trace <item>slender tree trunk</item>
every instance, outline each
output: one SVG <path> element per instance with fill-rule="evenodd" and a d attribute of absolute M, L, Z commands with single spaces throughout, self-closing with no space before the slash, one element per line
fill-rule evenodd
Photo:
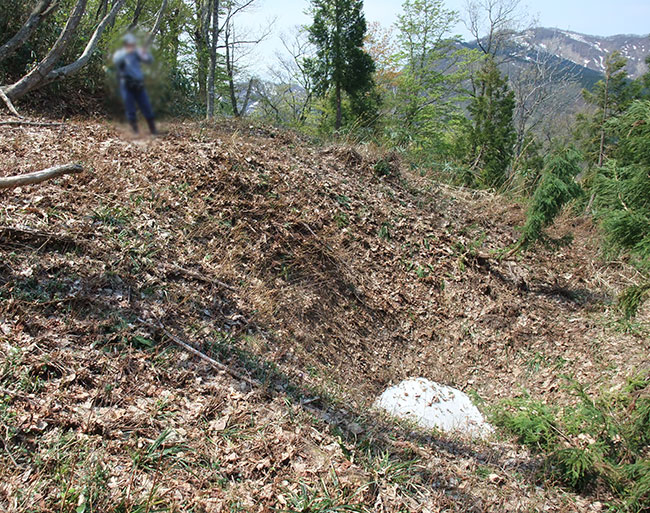
<path fill-rule="evenodd" d="M 160 8 L 157 14 L 157 16 L 153 26 L 147 37 L 145 42 L 145 46 L 150 46 L 153 42 L 156 36 L 160 29 L 162 22 L 163 17 L 168 5 L 168 0 L 162 0 Z"/>
<path fill-rule="evenodd" d="M 207 81 L 209 66 L 208 46 L 201 40 L 197 40 L 197 66 L 198 94 L 201 101 L 207 103 Z"/>
<path fill-rule="evenodd" d="M 599 152 L 598 167 L 602 167 L 604 162 L 604 157 L 605 157 L 604 153 L 605 143 L 605 132 L 604 127 L 601 131 L 600 142 Z"/>
<path fill-rule="evenodd" d="M 202 102 L 207 106 L 207 81 L 209 69 L 210 51 L 210 39 L 209 35 L 210 29 L 211 0 L 195 0 L 196 24 L 194 32 L 194 40 L 196 47 L 198 94 Z"/>
<path fill-rule="evenodd" d="M 220 0 L 213 0 L 211 18 L 211 27 L 210 62 L 208 74 L 207 95 L 207 119 L 213 119 L 215 114 L 215 102 L 216 100 L 215 79 L 217 63 L 217 51 L 219 31 L 219 16 Z"/>
<path fill-rule="evenodd" d="M 340 68 L 343 66 L 342 57 L 342 39 L 344 36 L 342 33 L 341 20 L 340 1 L 335 1 L 335 18 L 334 51 L 334 71 L 335 91 L 336 113 L 335 129 L 338 133 L 342 126 L 342 91 L 341 76 L 344 71 Z"/>
<path fill-rule="evenodd" d="M 108 10 L 108 0 L 101 0 L 98 5 L 95 15 L 95 21 L 99 20 L 105 16 Z"/>
<path fill-rule="evenodd" d="M 609 86 L 610 74 L 608 70 L 605 82 L 605 93 L 602 119 L 600 137 L 599 151 L 598 162 L 598 167 L 602 167 L 604 163 L 605 153 L 605 142 L 606 138 L 605 129 L 605 125 L 607 121 L 608 115 L 609 91 Z"/>
<path fill-rule="evenodd" d="M 250 78 L 247 87 L 245 96 L 240 109 L 240 115 L 245 115 L 248 109 L 253 88 L 255 82 L 255 78 Z"/>
<path fill-rule="evenodd" d="M 38 27 L 42 20 L 56 9 L 58 3 L 53 0 L 41 0 L 34 9 L 25 23 L 17 33 L 0 47 L 0 61 L 2 61 L 11 55 L 27 41 Z"/>
<path fill-rule="evenodd" d="M 340 82 L 337 81 L 335 88 L 336 100 L 336 121 L 335 126 L 336 132 L 340 130 L 342 126 L 342 90 Z"/>
<path fill-rule="evenodd" d="M 131 31 L 138 25 L 139 21 L 144 5 L 144 0 L 137 0 L 136 6 L 135 6 L 133 15 L 132 20 L 127 29 L 127 31 Z"/>
<path fill-rule="evenodd" d="M 240 117 L 240 112 L 238 108 L 238 101 L 235 87 L 234 76 L 234 44 L 231 48 L 231 35 L 234 40 L 234 35 L 232 32 L 232 24 L 227 24 L 225 32 L 226 67 L 228 79 L 231 105 L 234 117 Z"/>

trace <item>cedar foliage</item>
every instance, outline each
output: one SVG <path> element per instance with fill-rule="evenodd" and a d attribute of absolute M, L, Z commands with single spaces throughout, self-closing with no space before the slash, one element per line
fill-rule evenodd
<path fill-rule="evenodd" d="M 609 127 L 619 140 L 614 156 L 599 172 L 595 186 L 595 216 L 599 220 L 604 236 L 605 250 L 611 254 L 628 254 L 645 275 L 644 282 L 625 291 L 619 299 L 621 307 L 626 317 L 631 318 L 650 294 L 650 279 L 647 274 L 650 269 L 650 100 L 638 100 L 622 115 L 609 122 Z"/>
<path fill-rule="evenodd" d="M 591 394 L 582 386 L 572 381 L 570 388 L 577 400 L 577 405 L 561 408 L 543 403 L 527 396 L 504 401 L 493 410 L 492 422 L 516 436 L 520 442 L 544 456 L 543 471 L 547 477 L 556 480 L 577 491 L 586 491 L 600 485 L 608 486 L 619 499 L 619 504 L 611 506 L 616 510 L 638 513 L 646 511 L 650 508 L 650 456 L 647 451 L 650 440 L 650 376 L 646 375 L 629 380 L 626 386 L 619 391 L 613 389 L 597 394 Z"/>
<path fill-rule="evenodd" d="M 605 64 L 605 71 L 604 78 L 595 84 L 592 90 L 583 90 L 583 97 L 586 103 L 596 107 L 592 115 L 579 114 L 577 122 L 577 135 L 581 140 L 588 162 L 593 165 L 602 166 L 616 142 L 615 135 L 608 124 L 610 119 L 620 115 L 628 108 L 640 91 L 640 84 L 634 81 L 629 80 L 626 68 L 627 60 L 617 50 L 607 57 Z"/>
<path fill-rule="evenodd" d="M 581 154 L 574 148 L 570 147 L 554 153 L 547 159 L 540 182 L 535 191 L 528 210 L 526 222 L 522 230 L 522 234 L 519 241 L 512 251 L 527 248 L 537 241 L 551 241 L 545 234 L 544 229 L 551 225 L 564 206 L 581 194 L 582 190 L 575 180 L 580 170 Z"/>
<path fill-rule="evenodd" d="M 500 187 L 506 181 L 508 169 L 512 160 L 516 135 L 513 123 L 513 117 L 515 105 L 514 93 L 509 89 L 507 78 L 503 76 L 493 58 L 488 57 L 477 78 L 480 84 L 480 93 L 472 98 L 469 109 L 473 122 L 469 137 L 471 146 L 474 150 L 474 168 L 480 168 L 478 184 L 487 187 Z"/>
<path fill-rule="evenodd" d="M 619 139 L 618 147 L 615 153 L 615 159 L 610 160 L 600 173 L 596 185 L 595 211 L 602 224 L 608 249 L 615 251 L 628 251 L 647 267 L 650 261 L 650 100 L 642 100 L 634 103 L 625 114 L 616 119 L 610 124 L 612 129 Z"/>
<path fill-rule="evenodd" d="M 329 92 L 333 92 L 336 111 L 335 129 L 339 130 L 343 124 L 343 93 L 347 94 L 354 114 L 358 117 L 363 116 L 373 105 L 371 94 L 374 87 L 374 79 L 375 63 L 369 54 L 363 49 L 367 29 L 362 0 L 311 0 L 311 8 L 313 19 L 312 25 L 308 27 L 309 39 L 316 49 L 316 56 L 308 62 L 318 95 L 324 96 Z"/>

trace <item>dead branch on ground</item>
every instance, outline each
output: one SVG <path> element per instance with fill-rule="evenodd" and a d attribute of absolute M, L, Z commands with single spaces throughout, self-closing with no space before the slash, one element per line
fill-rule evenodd
<path fill-rule="evenodd" d="M 78 164 L 67 164 L 65 165 L 52 167 L 44 170 L 20 175 L 0 178 L 0 189 L 12 188 L 20 186 L 40 183 L 63 175 L 80 173 L 83 171 L 83 167 Z"/>
<path fill-rule="evenodd" d="M 48 127 L 61 126 L 65 123 L 55 122 L 48 122 L 32 121 L 20 118 L 20 120 L 10 120 L 0 121 L 0 126 L 25 126 L 44 127 Z"/>
<path fill-rule="evenodd" d="M 258 387 L 261 385 L 259 381 L 252 379 L 233 369 L 211 358 L 194 347 L 173 334 L 162 325 L 162 323 L 154 324 L 143 319 L 137 319 L 145 326 L 155 329 L 159 331 L 176 344 L 185 350 L 206 362 L 215 369 L 221 372 L 229 374 L 236 379 L 244 381 L 253 387 Z"/>

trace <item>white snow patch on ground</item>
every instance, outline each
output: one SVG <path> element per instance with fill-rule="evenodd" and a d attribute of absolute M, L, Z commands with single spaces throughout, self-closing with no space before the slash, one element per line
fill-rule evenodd
<path fill-rule="evenodd" d="M 384 410 L 394 416 L 416 421 L 420 425 L 426 428 L 436 428 L 442 431 L 462 433 L 477 438 L 482 438 L 492 433 L 493 429 L 485 420 L 483 416 L 467 395 L 459 390 L 433 382 L 424 378 L 411 378 L 389 388 L 376 401 L 375 406 Z"/>

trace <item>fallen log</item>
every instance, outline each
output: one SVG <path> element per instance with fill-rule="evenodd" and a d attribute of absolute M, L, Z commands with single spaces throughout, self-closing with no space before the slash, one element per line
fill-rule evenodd
<path fill-rule="evenodd" d="M 80 173 L 83 171 L 83 167 L 78 164 L 67 164 L 65 165 L 52 167 L 44 170 L 15 176 L 5 177 L 0 177 L 0 189 L 12 188 L 20 186 L 40 183 L 63 175 Z"/>

